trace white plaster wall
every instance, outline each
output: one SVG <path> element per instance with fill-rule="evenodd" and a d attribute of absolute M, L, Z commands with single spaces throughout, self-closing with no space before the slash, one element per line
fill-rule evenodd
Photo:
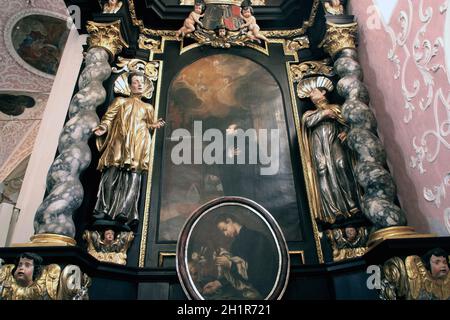
<path fill-rule="evenodd" d="M 69 35 L 46 107 L 33 150 L 16 206 L 21 211 L 12 227 L 12 236 L 10 241 L 7 245 L 29 242 L 30 237 L 34 234 L 33 222 L 35 214 L 44 197 L 46 185 L 46 178 L 48 170 L 53 161 L 57 148 L 59 136 L 64 124 L 65 119 L 72 96 L 83 59 L 83 46 L 86 41 L 86 36 L 79 36 L 77 29 L 72 29 Z"/>
<path fill-rule="evenodd" d="M 4 247 L 6 244 L 7 237 L 14 208 L 14 205 L 7 203 L 1 203 L 0 206 L 0 247 Z"/>

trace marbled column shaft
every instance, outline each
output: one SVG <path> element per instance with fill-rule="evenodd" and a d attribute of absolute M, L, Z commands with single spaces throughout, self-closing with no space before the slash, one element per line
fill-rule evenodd
<path fill-rule="evenodd" d="M 347 141 L 348 146 L 354 151 L 357 161 L 355 173 L 359 184 L 363 189 L 362 209 L 367 218 L 373 223 L 375 230 L 389 227 L 406 225 L 405 213 L 394 203 L 396 195 L 395 185 L 390 174 L 386 169 L 386 155 L 382 144 L 376 133 L 377 125 L 375 117 L 368 105 L 370 101 L 368 91 L 363 82 L 363 71 L 357 59 L 357 51 L 353 49 L 343 49 L 334 65 L 335 71 L 341 79 L 337 85 L 338 93 L 347 100 L 342 107 L 343 117 L 350 126 Z"/>
<path fill-rule="evenodd" d="M 75 210 L 80 207 L 83 200 L 84 191 L 79 179 L 80 173 L 89 166 L 91 159 L 91 152 L 88 145 L 88 140 L 92 134 L 92 130 L 99 124 L 99 119 L 96 113 L 96 108 L 104 102 L 106 97 L 106 92 L 102 84 L 111 75 L 111 68 L 108 61 L 109 55 L 105 49 L 98 47 L 94 47 L 87 52 L 85 58 L 85 67 L 81 74 L 78 84 L 80 89 L 73 97 L 69 107 L 69 120 L 65 125 L 59 139 L 58 149 L 59 154 L 50 167 L 47 178 L 47 187 L 48 195 L 38 209 L 35 216 L 34 223 L 35 234 L 49 233 L 63 235 L 73 238 L 75 234 L 75 227 L 72 217 Z"/>

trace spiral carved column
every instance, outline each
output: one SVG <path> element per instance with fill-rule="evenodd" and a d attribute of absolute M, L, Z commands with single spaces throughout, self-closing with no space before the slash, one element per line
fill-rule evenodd
<path fill-rule="evenodd" d="M 374 228 L 368 244 L 369 246 L 380 240 L 392 237 L 410 235 L 414 233 L 414 229 L 406 226 L 406 220 L 405 213 L 395 204 L 396 190 L 393 179 L 386 169 L 386 155 L 382 144 L 377 135 L 377 125 L 375 117 L 368 105 L 370 100 L 368 91 L 363 82 L 363 72 L 358 60 L 356 46 L 357 23 L 342 25 L 327 23 L 327 32 L 323 44 L 324 49 L 335 59 L 334 68 L 340 79 L 337 85 L 337 92 L 346 99 L 342 107 L 342 113 L 345 120 L 350 126 L 347 143 L 350 149 L 354 150 L 357 160 L 355 172 L 358 183 L 363 189 L 362 209 L 365 215 L 372 223 Z"/>
<path fill-rule="evenodd" d="M 31 239 L 34 244 L 46 244 L 75 245 L 75 227 L 72 217 L 75 210 L 80 207 L 83 200 L 84 192 L 83 187 L 79 179 L 80 173 L 89 166 L 91 159 L 91 152 L 88 145 L 88 141 L 92 134 L 92 129 L 98 125 L 99 119 L 96 113 L 96 108 L 105 102 L 106 92 L 102 83 L 111 76 L 111 67 L 109 62 L 126 44 L 120 35 L 120 22 L 109 24 L 101 24 L 89 22 L 87 28 L 90 34 L 88 42 L 90 46 L 85 56 L 85 67 L 81 74 L 78 84 L 79 90 L 72 99 L 69 108 L 69 120 L 65 125 L 59 139 L 58 149 L 59 154 L 49 169 L 47 180 L 47 187 L 48 195 L 37 210 L 34 221 L 35 234 Z"/>

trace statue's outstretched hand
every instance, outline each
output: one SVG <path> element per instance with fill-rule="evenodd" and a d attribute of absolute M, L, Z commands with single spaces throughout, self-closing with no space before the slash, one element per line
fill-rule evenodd
<path fill-rule="evenodd" d="M 104 135 L 107 131 L 107 128 L 101 125 L 96 127 L 92 130 L 96 136 L 100 136 Z"/>
<path fill-rule="evenodd" d="M 165 125 L 167 123 L 161 118 L 157 120 L 157 122 L 149 126 L 153 129 L 159 129 Z"/>

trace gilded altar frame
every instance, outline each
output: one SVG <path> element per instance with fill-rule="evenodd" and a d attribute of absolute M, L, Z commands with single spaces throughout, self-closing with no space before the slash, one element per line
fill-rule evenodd
<path fill-rule="evenodd" d="M 296 135 L 299 153 L 301 170 L 305 180 L 306 192 L 317 259 L 319 263 L 324 263 L 324 257 L 321 242 L 321 237 L 318 226 L 315 220 L 315 213 L 319 210 L 315 187 L 309 178 L 311 174 L 310 169 L 302 156 L 306 151 L 301 141 L 304 134 L 301 129 L 301 119 L 295 85 L 294 77 L 291 71 L 291 66 L 299 63 L 300 59 L 296 49 L 308 47 L 308 41 L 297 41 L 293 50 L 292 41 L 285 39 L 289 37 L 300 37 L 304 35 L 310 26 L 314 24 L 321 0 L 314 0 L 311 11 L 309 20 L 304 22 L 302 28 L 291 30 L 265 31 L 266 35 L 271 37 L 269 43 L 262 46 L 253 45 L 240 50 L 254 50 L 270 58 L 272 45 L 282 45 L 285 59 L 290 61 L 285 62 L 285 70 L 288 80 L 289 92 Z M 155 56 L 164 54 L 169 42 L 177 40 L 173 30 L 154 30 L 145 27 L 142 21 L 137 18 L 134 1 L 129 0 L 129 10 L 134 25 L 140 29 L 140 48 L 150 50 L 148 61 L 157 61 L 160 65 L 159 70 L 161 76 L 157 79 L 155 97 L 155 114 L 160 115 L 160 108 L 161 88 L 163 81 L 165 64 L 164 60 L 155 60 Z M 142 268 L 146 266 L 146 258 L 149 253 L 148 243 L 151 226 L 150 222 L 151 196 L 154 186 L 152 182 L 155 169 L 154 165 L 155 159 L 155 147 L 156 143 L 152 143 L 151 160 L 146 189 L 144 211 L 139 251 L 138 266 Z M 157 252 L 158 267 L 163 267 L 165 260 L 169 259 L 174 257 L 175 251 L 162 249 Z M 198 43 L 185 45 L 183 40 L 180 46 L 179 57 L 203 46 Z M 295 249 L 290 252 L 301 252 L 301 261 L 306 263 L 304 251 Z M 155 133 L 154 141 L 158 141 L 159 133 Z M 155 42 L 154 37 L 161 38 Z"/>

